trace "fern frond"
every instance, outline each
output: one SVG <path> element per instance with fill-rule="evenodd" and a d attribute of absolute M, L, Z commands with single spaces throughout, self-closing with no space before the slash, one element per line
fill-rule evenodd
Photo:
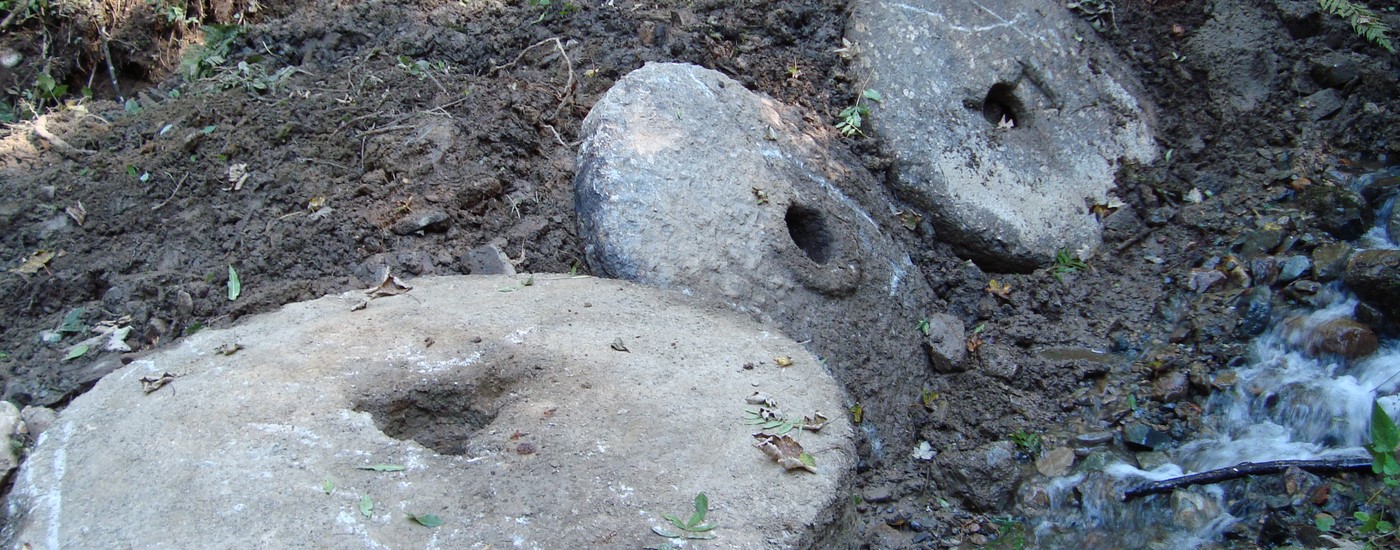
<path fill-rule="evenodd" d="M 1392 53 L 1396 52 L 1387 34 L 1390 30 L 1375 13 L 1363 5 L 1353 3 L 1348 0 L 1319 0 L 1319 5 L 1322 10 L 1344 19 L 1350 24 L 1356 34 Z"/>

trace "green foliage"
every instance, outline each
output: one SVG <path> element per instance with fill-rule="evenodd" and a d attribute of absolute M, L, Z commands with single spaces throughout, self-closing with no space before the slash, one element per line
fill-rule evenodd
<path fill-rule="evenodd" d="M 242 28 L 235 25 L 207 25 L 202 28 L 204 35 L 204 44 L 190 49 L 181 59 L 180 71 L 188 82 L 212 76 L 218 68 L 226 62 L 229 51 L 234 41 L 242 33 Z"/>
<path fill-rule="evenodd" d="M 694 511 L 688 520 L 682 521 L 678 516 L 667 514 L 663 514 L 663 518 L 667 519 L 673 525 L 682 531 L 688 533 L 703 533 L 715 529 L 718 524 L 710 523 L 703 523 L 708 512 L 708 500 L 706 495 L 702 492 L 697 494 L 694 500 Z"/>
<path fill-rule="evenodd" d="M 539 16 L 535 21 L 536 24 L 555 16 L 562 18 L 566 18 L 573 15 L 579 11 L 579 6 L 568 0 L 559 1 L 557 3 L 552 0 L 529 0 L 529 6 L 542 10 Z"/>
<path fill-rule="evenodd" d="M 1392 53 L 1396 51 L 1387 33 L 1391 30 L 1375 13 L 1363 5 L 1353 3 L 1348 0 L 1319 0 L 1319 4 L 1323 11 L 1330 13 L 1346 20 L 1358 35 Z"/>
<path fill-rule="evenodd" d="M 232 301 L 236 300 L 241 294 L 242 287 L 240 277 L 231 264 L 228 269 L 228 278 L 227 289 L 228 299 Z"/>
<path fill-rule="evenodd" d="M 838 120 L 836 127 L 841 134 L 846 137 L 852 137 L 856 135 L 865 135 L 861 129 L 864 119 L 870 116 L 871 112 L 866 102 L 868 101 L 878 103 L 882 102 L 882 97 L 878 91 L 871 89 L 865 89 L 853 105 L 844 108 L 838 115 Z"/>
<path fill-rule="evenodd" d="M 1104 32 L 1107 27 L 1112 26 L 1115 31 L 1117 30 L 1114 12 L 1115 6 L 1112 0 L 1078 0 L 1066 3 L 1067 8 L 1078 13 L 1087 20 L 1096 31 Z"/>
<path fill-rule="evenodd" d="M 1088 269 L 1090 266 L 1086 263 L 1072 255 L 1067 249 L 1063 248 L 1056 252 L 1055 260 L 1055 264 L 1051 272 L 1052 276 L 1058 281 L 1063 281 L 1063 275 L 1069 273 L 1074 273 Z"/>
<path fill-rule="evenodd" d="M 416 60 L 404 55 L 397 56 L 397 67 L 422 80 L 431 76 L 433 72 L 439 72 L 445 75 L 449 72 L 450 68 L 446 62 L 441 60 L 433 62 L 422 60 Z"/>
<path fill-rule="evenodd" d="M 160 16 L 168 23 L 182 27 L 192 27 L 199 24 L 199 20 L 188 15 L 187 1 L 179 0 L 147 0 L 147 4 Z"/>
<path fill-rule="evenodd" d="M 1039 434 L 1028 432 L 1023 429 L 1019 429 L 1009 435 L 1010 439 L 1019 449 L 1033 457 L 1039 456 L 1043 449 L 1043 440 Z"/>
<path fill-rule="evenodd" d="M 998 537 L 987 546 L 990 548 L 1020 550 L 1027 548 L 1027 534 L 1025 526 L 1021 522 L 1009 517 L 994 518 L 990 521 L 995 525 Z"/>
<path fill-rule="evenodd" d="M 0 0 L 0 12 L 6 16 L 12 13 L 16 14 L 14 19 L 11 24 L 18 25 L 35 18 L 42 18 L 46 16 L 50 5 L 49 0 Z"/>
<path fill-rule="evenodd" d="M 1400 443 L 1400 430 L 1378 402 L 1373 402 L 1371 419 L 1370 434 L 1371 442 L 1365 446 L 1372 456 L 1373 461 L 1372 466 L 1373 472 L 1391 478 L 1400 477 L 1400 464 L 1396 461 L 1395 452 Z"/>
<path fill-rule="evenodd" d="M 431 514 L 416 514 L 408 513 L 407 515 L 409 519 L 425 527 L 429 527 L 431 528 L 440 526 L 444 524 L 444 521 L 438 516 Z"/>

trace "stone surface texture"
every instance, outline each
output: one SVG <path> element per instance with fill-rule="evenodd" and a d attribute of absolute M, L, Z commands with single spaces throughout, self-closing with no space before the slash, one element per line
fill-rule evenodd
<path fill-rule="evenodd" d="M 853 3 L 853 15 L 847 32 L 864 88 L 879 91 L 884 101 L 871 104 L 873 127 L 895 158 L 893 184 L 898 195 L 927 211 L 941 241 L 953 244 L 961 253 L 994 270 L 1029 270 L 1048 263 L 1062 247 L 1084 258 L 1101 243 L 1100 226 L 1090 207 L 1110 203 L 1117 168 L 1124 161 L 1147 162 L 1157 155 L 1145 110 L 1133 92 L 1137 85 L 1072 13 L 1059 5 L 1013 0 L 965 2 L 859 0 Z"/>
<path fill-rule="evenodd" d="M 854 450 L 841 390 L 815 358 L 796 343 L 728 310 L 691 305 L 674 294 L 617 281 L 536 274 L 528 287 L 524 276 L 422 278 L 408 294 L 376 299 L 354 312 L 366 295 L 359 291 L 291 305 L 223 330 L 205 330 L 112 373 L 62 411 L 17 475 L 7 506 L 6 546 L 41 548 L 123 547 L 152 548 L 305 547 L 406 548 L 635 548 L 667 541 L 650 530 L 668 524 L 661 514 L 689 517 L 696 493 L 707 493 L 716 537 L 707 548 L 802 548 L 824 544 L 815 539 L 849 501 Z M 833 420 L 821 432 L 801 434 L 800 443 L 815 456 L 817 474 L 786 471 L 753 446 L 752 427 L 744 423 L 745 396 L 766 392 L 790 415 L 824 413 Z M 141 379 L 167 374 L 175 379 L 156 391 L 144 394 Z M 407 519 L 406 514 L 436 514 L 445 524 L 431 529 Z M 367 471 L 374 464 L 400 464 L 404 471 Z M 774 356 L 792 356 L 793 367 L 773 366 Z M 215 350 L 234 343 L 243 347 L 229 356 Z"/>
<path fill-rule="evenodd" d="M 583 125 L 575 188 L 580 232 L 594 274 L 630 280 L 717 300 L 775 326 L 829 360 L 833 372 L 859 400 L 882 402 L 910 399 L 890 378 L 907 379 L 911 388 L 935 375 L 915 327 L 934 298 L 931 289 L 898 242 L 913 243 L 912 232 L 902 227 L 895 207 L 881 185 L 843 148 L 830 145 L 841 137 L 829 126 L 811 123 L 795 109 L 748 89 L 720 73 L 691 65 L 652 63 L 623 77 L 594 106 Z M 890 442 L 912 442 L 910 412 L 903 407 L 885 407 L 869 417 Z M 944 341 L 961 340 L 961 321 L 946 316 L 933 329 L 956 323 Z"/>

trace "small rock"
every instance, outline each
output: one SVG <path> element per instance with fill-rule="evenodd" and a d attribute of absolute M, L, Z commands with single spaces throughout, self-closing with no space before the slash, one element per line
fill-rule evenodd
<path fill-rule="evenodd" d="M 1138 461 L 1140 469 L 1151 471 L 1156 469 L 1170 462 L 1170 458 L 1167 453 L 1155 451 L 1150 451 L 1146 452 L 1140 452 L 1135 455 Z"/>
<path fill-rule="evenodd" d="M 1352 246 L 1346 243 L 1330 243 L 1317 246 L 1312 252 L 1313 278 L 1323 282 L 1334 280 L 1341 277 L 1345 270 L 1347 262 L 1354 250 Z"/>
<path fill-rule="evenodd" d="M 1288 258 L 1284 260 L 1276 280 L 1280 283 L 1289 283 L 1299 278 L 1311 268 L 1311 261 L 1307 256 L 1297 255 Z"/>
<path fill-rule="evenodd" d="M 1077 435 L 1074 439 L 1074 443 L 1078 446 L 1087 447 L 1095 447 L 1105 445 L 1113 440 L 1114 434 L 1109 431 L 1099 431 L 1095 432 L 1090 432 Z"/>
<path fill-rule="evenodd" d="M 1171 496 L 1173 524 L 1187 530 L 1194 531 L 1217 519 L 1221 512 L 1218 505 L 1214 499 L 1203 495 L 1184 490 L 1175 490 Z"/>
<path fill-rule="evenodd" d="M 1272 310 L 1272 294 L 1268 287 L 1260 286 L 1241 296 L 1236 306 L 1236 310 L 1240 313 L 1241 317 L 1240 331 L 1247 336 L 1257 336 L 1263 333 L 1268 327 L 1270 323 Z"/>
<path fill-rule="evenodd" d="M 477 275 L 517 275 L 516 271 L 508 256 L 494 244 L 487 244 L 470 249 L 464 257 L 465 266 L 470 274 Z"/>
<path fill-rule="evenodd" d="M 1350 258 L 1343 276 L 1344 283 L 1363 300 L 1374 304 L 1385 310 L 1395 311 L 1400 308 L 1400 250 L 1389 250 L 1373 249 L 1355 253 Z"/>
<path fill-rule="evenodd" d="M 1360 194 L 1344 187 L 1325 185 L 1313 185 L 1304 190 L 1300 195 L 1299 200 L 1302 206 L 1316 215 L 1315 224 L 1336 238 L 1342 240 L 1355 240 L 1371 227 L 1371 212 Z"/>
<path fill-rule="evenodd" d="M 59 332 L 52 330 L 42 330 L 38 333 L 40 342 L 41 342 L 47 345 L 53 345 L 58 343 L 62 340 L 62 336 Z"/>
<path fill-rule="evenodd" d="M 944 373 L 962 372 L 968 368 L 965 362 L 967 347 L 964 327 L 962 321 L 955 317 L 945 314 L 934 314 L 927 318 L 928 334 L 922 344 L 930 365 L 935 372 Z"/>
<path fill-rule="evenodd" d="M 26 406 L 20 413 L 20 417 L 30 437 L 37 439 L 43 433 L 51 427 L 56 420 L 57 413 L 51 408 L 39 406 Z"/>
<path fill-rule="evenodd" d="M 1240 246 L 1240 256 L 1248 260 L 1263 255 L 1270 254 L 1283 240 L 1285 233 L 1281 226 L 1271 224 L 1247 234 Z"/>
<path fill-rule="evenodd" d="M 1248 261 L 1249 270 L 1255 282 L 1261 285 L 1272 285 L 1278 276 L 1280 269 L 1280 265 L 1276 258 L 1272 256 L 1261 256 Z"/>
<path fill-rule="evenodd" d="M 955 451 L 941 454 L 937 459 L 939 468 L 945 475 L 949 490 L 960 498 L 967 507 L 974 510 L 987 512 L 1004 509 L 1010 502 L 1014 487 L 1019 480 L 1018 466 L 1014 458 L 1016 450 L 1011 441 L 997 441 L 969 451 Z"/>
<path fill-rule="evenodd" d="M 1289 298 L 1297 300 L 1311 302 L 1310 298 L 1314 297 L 1322 288 L 1321 283 L 1309 280 L 1299 280 L 1291 283 L 1283 289 L 1283 294 Z"/>
<path fill-rule="evenodd" d="M 1159 400 L 1165 403 L 1179 401 L 1187 395 L 1189 390 L 1189 380 L 1187 374 L 1179 370 L 1175 370 L 1158 378 L 1154 383 L 1154 388 L 1153 395 Z"/>
<path fill-rule="evenodd" d="M 21 422 L 20 410 L 12 403 L 8 401 L 0 401 L 0 448 L 0 470 L 0 479 L 6 478 L 11 470 L 19 466 L 19 457 L 15 448 L 11 443 L 11 437 L 19 427 Z"/>
<path fill-rule="evenodd" d="M 434 209 L 425 210 L 412 212 L 400 219 L 391 226 L 391 231 L 399 235 L 410 235 L 420 231 L 429 232 L 438 232 L 445 231 L 450 225 L 450 218 L 445 212 Z"/>
<path fill-rule="evenodd" d="M 862 496 L 863 500 L 868 503 L 877 504 L 889 502 L 893 500 L 893 486 L 886 484 L 877 487 L 867 488 Z"/>
<path fill-rule="evenodd" d="M 1337 90 L 1327 88 L 1310 95 L 1303 99 L 1303 103 L 1307 118 L 1312 121 L 1318 121 L 1329 117 L 1340 111 L 1344 103 L 1342 96 Z"/>
<path fill-rule="evenodd" d="M 1285 322 L 1284 333 L 1288 340 L 1295 345 L 1304 349 L 1307 354 L 1314 356 L 1326 354 L 1337 354 L 1350 360 L 1370 355 L 1378 349 L 1378 340 L 1371 328 L 1354 320 L 1342 318 L 1334 319 L 1311 326 L 1301 317 L 1294 317 Z"/>
<path fill-rule="evenodd" d="M 1153 451 L 1173 441 L 1167 434 L 1140 423 L 1134 423 L 1127 426 L 1123 429 L 1124 442 L 1129 449 L 1140 451 Z"/>
<path fill-rule="evenodd" d="M 1310 68 L 1309 76 L 1320 85 L 1329 88 L 1341 88 L 1359 76 L 1359 65 L 1341 52 L 1333 52 L 1314 60 Z"/>
<path fill-rule="evenodd" d="M 1203 294 L 1215 285 L 1226 278 L 1226 275 L 1214 269 L 1193 269 L 1191 272 L 1187 282 L 1187 288 L 1199 294 Z"/>
<path fill-rule="evenodd" d="M 1060 477 L 1068 474 L 1073 466 L 1076 457 L 1072 449 L 1065 447 L 1058 447 L 1043 454 L 1035 463 L 1035 467 L 1040 474 L 1049 477 Z"/>

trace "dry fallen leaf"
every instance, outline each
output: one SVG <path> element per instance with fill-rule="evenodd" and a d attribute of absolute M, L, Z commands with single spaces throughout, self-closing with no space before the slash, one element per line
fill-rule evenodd
<path fill-rule="evenodd" d="M 1002 283 L 994 279 L 988 281 L 985 291 L 990 294 L 999 298 L 1009 300 L 1010 296 L 1011 286 L 1009 283 Z"/>
<path fill-rule="evenodd" d="M 246 163 L 239 163 L 229 166 L 228 170 L 227 179 L 230 185 L 225 191 L 240 191 L 249 176 Z"/>
<path fill-rule="evenodd" d="M 383 278 L 378 285 L 366 291 L 372 298 L 391 296 L 402 294 L 412 290 L 412 287 L 404 283 L 398 278 L 386 270 Z"/>
<path fill-rule="evenodd" d="M 631 352 L 626 346 L 620 337 L 615 339 L 610 345 L 611 349 L 622 352 Z"/>
<path fill-rule="evenodd" d="M 10 271 L 20 274 L 32 274 L 36 273 L 41 269 L 45 269 L 48 262 L 54 258 L 63 255 L 61 251 L 57 252 L 42 250 L 38 250 L 32 254 L 19 266 Z"/>
<path fill-rule="evenodd" d="M 801 427 L 803 429 L 814 432 L 818 432 L 830 422 L 830 420 L 818 411 L 812 417 L 804 416 Z"/>
<path fill-rule="evenodd" d="M 218 346 L 214 351 L 222 355 L 232 355 L 238 351 L 244 349 L 243 345 L 236 343 L 228 343 Z"/>
<path fill-rule="evenodd" d="M 70 217 L 80 226 L 84 225 L 87 213 L 80 200 L 79 202 L 66 208 L 65 209 L 66 214 Z"/>
<path fill-rule="evenodd" d="M 789 356 L 780 356 L 773 359 L 774 363 L 781 367 L 790 367 L 794 364 L 793 359 Z"/>
<path fill-rule="evenodd" d="M 775 436 L 761 433 L 757 433 L 752 436 L 758 441 L 754 445 L 787 470 L 802 469 L 813 473 L 817 473 L 815 469 L 815 460 L 810 454 L 806 453 L 798 442 L 789 436 Z"/>
<path fill-rule="evenodd" d="M 158 390 L 171 382 L 175 379 L 175 375 L 166 372 L 158 376 L 147 376 L 140 379 L 144 393 L 148 394 Z"/>
<path fill-rule="evenodd" d="M 776 408 L 776 403 L 770 395 L 762 392 L 755 392 L 755 393 L 745 398 L 746 403 L 756 405 L 761 405 L 768 407 Z"/>

